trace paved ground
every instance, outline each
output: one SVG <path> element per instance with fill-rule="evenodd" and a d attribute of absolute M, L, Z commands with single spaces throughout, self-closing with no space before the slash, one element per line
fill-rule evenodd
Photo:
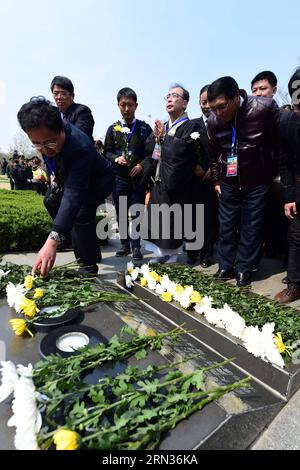
<path fill-rule="evenodd" d="M 300 450 L 300 389 L 253 446 L 253 450 L 263 450 L 267 449 L 274 450 L 282 449 L 287 450 Z M 264 259 L 259 270 L 254 274 L 253 291 L 271 298 L 284 287 L 280 280 L 286 275 L 283 269 L 282 262 L 278 260 Z M 102 247 L 103 261 L 100 265 L 100 274 L 105 275 L 106 279 L 115 280 L 116 272 L 124 270 L 127 262 L 131 260 L 130 256 L 124 259 L 115 257 L 115 252 L 118 245 L 118 240 L 111 240 L 107 246 Z M 20 264 L 27 264 L 32 265 L 36 257 L 36 253 L 25 253 L 27 254 L 7 255 L 4 259 Z M 75 259 L 72 251 L 58 253 L 57 260 L 57 264 L 65 264 Z M 213 273 L 217 270 L 217 264 L 206 270 L 204 272 Z M 290 304 L 300 309 L 300 300 Z M 179 262 L 185 262 L 185 256 L 184 254 L 179 257 Z M 151 258 L 151 254 L 145 254 L 145 261 Z M 196 267 L 196 269 L 202 270 L 204 268 Z"/>

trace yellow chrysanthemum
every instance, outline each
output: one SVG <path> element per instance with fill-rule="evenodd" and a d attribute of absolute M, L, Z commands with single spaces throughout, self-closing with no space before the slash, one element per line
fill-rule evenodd
<path fill-rule="evenodd" d="M 21 319 L 11 319 L 13 320 L 9 320 L 9 322 L 11 325 L 13 330 L 17 336 L 21 336 L 25 331 L 29 333 L 32 337 L 33 335 L 29 329 L 27 328 L 27 324 L 25 320 Z"/>
<path fill-rule="evenodd" d="M 284 353 L 286 353 L 290 355 L 290 351 L 289 350 L 293 348 L 289 346 L 287 346 L 283 343 L 282 336 L 280 332 L 278 332 L 274 337 L 274 341 L 277 348 L 281 354 Z"/>
<path fill-rule="evenodd" d="M 54 443 L 56 446 L 56 450 L 75 450 L 79 447 L 78 440 L 78 435 L 76 432 L 66 429 L 62 429 L 57 431 L 54 435 L 53 439 Z"/>
<path fill-rule="evenodd" d="M 154 282 L 159 282 L 160 277 L 156 271 L 153 271 L 149 273 L 151 277 L 156 281 Z"/>
<path fill-rule="evenodd" d="M 176 285 L 175 289 L 177 294 L 181 295 L 184 291 L 184 287 L 180 285 Z"/>
<path fill-rule="evenodd" d="M 191 302 L 193 303 L 197 303 L 201 302 L 202 298 L 200 293 L 198 291 L 194 291 L 190 298 Z"/>
<path fill-rule="evenodd" d="M 35 291 L 34 298 L 37 299 L 43 298 L 45 294 L 44 290 L 40 288 L 37 288 Z"/>
<path fill-rule="evenodd" d="M 34 280 L 35 279 L 34 276 L 30 275 L 27 275 L 25 278 L 24 283 L 24 287 L 27 289 L 32 289 Z"/>
<path fill-rule="evenodd" d="M 129 275 L 131 275 L 134 269 L 132 268 L 130 268 L 127 270 Z"/>
<path fill-rule="evenodd" d="M 161 296 L 162 300 L 165 302 L 171 302 L 172 300 L 172 294 L 169 292 L 164 292 Z"/>
<path fill-rule="evenodd" d="M 114 131 L 117 132 L 121 132 L 122 128 L 121 125 L 117 125 L 114 127 Z"/>
<path fill-rule="evenodd" d="M 146 333 L 147 336 L 151 336 L 152 337 L 157 335 L 156 331 L 152 328 L 147 328 Z"/>
<path fill-rule="evenodd" d="M 143 277 L 142 279 L 141 277 L 140 283 L 142 287 L 147 287 L 147 283 L 148 284 L 146 279 Z"/>
<path fill-rule="evenodd" d="M 34 318 L 34 317 L 39 310 L 37 307 L 36 303 L 32 300 L 28 299 L 25 296 L 20 303 L 20 310 L 26 317 L 30 318 Z"/>

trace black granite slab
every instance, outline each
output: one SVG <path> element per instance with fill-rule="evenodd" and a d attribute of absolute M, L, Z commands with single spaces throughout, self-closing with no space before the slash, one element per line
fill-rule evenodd
<path fill-rule="evenodd" d="M 216 449 L 247 449 L 251 444 L 276 415 L 284 405 L 284 400 L 253 379 L 249 388 L 237 390 L 223 400 L 209 404 L 205 408 L 178 424 L 176 428 L 164 436 L 159 448 L 167 450 L 185 450 L 211 448 Z M 128 302 L 100 304 L 94 307 L 87 309 L 77 322 L 89 326 L 98 330 L 104 338 L 108 339 L 119 332 L 125 323 L 134 326 L 141 334 L 149 328 L 162 332 L 171 330 L 178 322 L 131 296 Z M 139 362 L 142 368 L 151 363 L 159 364 L 168 361 L 179 360 L 197 354 L 198 358 L 193 360 L 193 367 L 205 367 L 224 360 L 223 356 L 214 351 L 193 333 L 181 336 L 177 344 L 169 347 L 165 350 L 163 355 L 156 351 L 151 351 L 147 358 Z M 6 357 L 0 358 L 23 364 L 34 363 L 40 359 L 38 351 L 40 342 L 45 334 L 41 332 L 37 332 L 34 338 L 24 337 L 16 337 L 8 324 L 8 320 L 15 317 L 15 313 L 6 304 L 4 299 L 0 299 L 0 313 L 1 317 L 0 340 L 6 344 Z M 207 373 L 207 380 L 210 385 L 225 385 L 240 380 L 245 377 L 245 373 L 240 370 L 232 363 Z M 13 442 L 14 430 L 5 426 L 11 415 L 11 398 L 0 404 L 0 449 L 13 449 Z M 105 369 L 97 370 L 89 379 L 91 383 L 102 374 L 111 373 L 109 364 Z M 102 289 L 120 291 L 119 287 L 104 281 L 98 281 Z M 137 359 L 131 358 L 128 363 L 135 365 Z M 127 361 L 119 366 L 126 367 Z M 143 292 L 143 298 L 147 292 Z"/>
<path fill-rule="evenodd" d="M 235 364 L 243 369 L 247 373 L 261 381 L 288 399 L 300 388 L 300 365 L 289 364 L 283 369 L 264 360 L 255 357 L 246 350 L 241 341 L 231 335 L 226 331 L 213 326 L 206 321 L 204 317 L 191 310 L 187 311 L 183 311 L 175 302 L 169 303 L 165 303 L 155 294 L 151 291 L 135 283 L 131 291 L 135 295 L 144 299 L 144 302 L 152 307 L 168 318 L 176 324 L 180 324 L 184 323 L 188 329 L 195 329 L 194 335 L 199 339 L 226 358 L 235 357 Z M 118 284 L 124 287 L 124 274 L 119 272 L 118 279 Z"/>

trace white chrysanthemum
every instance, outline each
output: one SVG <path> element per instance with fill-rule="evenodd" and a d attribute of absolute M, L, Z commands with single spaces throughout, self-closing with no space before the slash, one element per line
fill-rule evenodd
<path fill-rule="evenodd" d="M 143 264 L 140 269 L 141 274 L 146 278 L 146 277 L 149 273 L 150 272 L 150 268 L 149 265 L 145 264 Z"/>
<path fill-rule="evenodd" d="M 7 300 L 8 305 L 13 308 L 19 313 L 20 311 L 19 305 L 24 296 L 24 295 L 27 291 L 22 284 L 19 284 L 15 286 L 13 283 L 9 282 L 6 288 Z"/>
<path fill-rule="evenodd" d="M 193 286 L 189 286 L 185 288 L 183 295 L 189 296 L 189 297 L 193 294 L 194 290 Z"/>
<path fill-rule="evenodd" d="M 168 290 L 169 292 L 169 287 L 171 282 L 168 276 L 169 275 L 164 275 L 161 280 L 161 284 L 167 292 Z"/>
<path fill-rule="evenodd" d="M 127 271 L 133 270 L 134 269 L 134 265 L 133 262 L 128 262 L 127 265 Z"/>
<path fill-rule="evenodd" d="M 205 317 L 208 322 L 219 328 L 224 329 L 224 314 L 223 309 L 218 309 L 210 308 L 212 309 L 207 309 L 204 314 Z"/>
<path fill-rule="evenodd" d="M 200 138 L 200 133 L 198 132 L 194 132 L 189 136 L 194 140 L 196 140 Z"/>
<path fill-rule="evenodd" d="M 190 296 L 188 292 L 185 292 L 179 296 L 179 300 L 178 300 L 182 308 L 187 309 L 190 307 L 191 303 Z"/>
<path fill-rule="evenodd" d="M 242 339 L 243 340 L 245 348 L 256 357 L 264 358 L 265 354 L 264 337 L 261 332 L 257 326 L 249 326 L 244 329 L 241 340 Z"/>
<path fill-rule="evenodd" d="M 126 285 L 127 288 L 131 288 L 133 285 L 133 283 L 130 275 L 126 275 L 125 279 Z"/>
<path fill-rule="evenodd" d="M 221 320 L 221 316 L 218 309 L 210 308 L 206 308 L 204 314 L 206 320 L 211 324 L 218 327 L 223 328 L 223 326 Z"/>
<path fill-rule="evenodd" d="M 164 287 L 159 283 L 156 286 L 156 287 L 155 291 L 157 295 L 161 295 L 166 291 Z"/>
<path fill-rule="evenodd" d="M 0 362 L 1 368 L 0 370 L 2 374 L 2 382 L 0 388 L 0 402 L 4 401 L 11 393 L 13 393 L 15 385 L 18 379 L 17 369 L 16 368 L 14 364 L 10 361 L 2 361 Z"/>
<path fill-rule="evenodd" d="M 129 134 L 131 132 L 129 128 L 125 126 L 126 127 L 122 127 L 121 132 L 124 134 Z"/>
<path fill-rule="evenodd" d="M 197 313 L 201 314 L 205 314 L 206 311 L 210 311 L 212 307 L 213 298 L 206 296 L 204 296 L 201 301 L 196 304 L 194 308 Z"/>
<path fill-rule="evenodd" d="M 14 441 L 16 450 L 39 450 L 37 442 L 37 434 L 40 430 L 42 423 L 41 416 L 36 404 L 36 391 L 32 380 L 21 376 L 15 385 L 14 394 L 14 398 L 12 406 L 13 416 L 8 422 L 8 426 L 12 427 L 12 426 L 16 427 L 16 432 Z"/>
<path fill-rule="evenodd" d="M 148 276 L 147 278 L 148 288 L 151 290 L 155 291 L 157 283 L 156 282 L 151 276 Z"/>
<path fill-rule="evenodd" d="M 243 331 L 246 326 L 246 324 L 243 318 L 231 309 L 231 307 L 227 304 L 225 304 L 222 310 L 222 321 L 224 329 L 230 333 L 232 335 L 238 338 L 241 338 Z"/>
<path fill-rule="evenodd" d="M 175 282 L 171 281 L 170 281 L 167 291 L 171 293 L 173 297 L 173 299 L 176 293 L 176 288 L 177 284 Z"/>
<path fill-rule="evenodd" d="M 9 274 L 10 270 L 5 272 L 1 269 L 0 270 L 0 280 L 4 277 L 5 277 Z"/>
<path fill-rule="evenodd" d="M 136 281 L 139 275 L 139 268 L 136 268 L 132 271 L 131 276 L 132 280 L 135 281 Z"/>
<path fill-rule="evenodd" d="M 33 368 L 32 364 L 28 364 L 28 366 L 18 365 L 17 366 L 17 371 L 20 377 L 21 376 L 22 376 L 26 378 L 31 378 L 33 374 Z"/>

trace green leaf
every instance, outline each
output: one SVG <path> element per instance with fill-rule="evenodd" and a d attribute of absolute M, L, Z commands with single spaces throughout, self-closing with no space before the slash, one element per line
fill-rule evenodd
<path fill-rule="evenodd" d="M 145 349 L 141 349 L 143 350 L 139 350 L 135 355 L 135 357 L 137 360 L 141 360 L 146 358 L 148 353 L 147 352 Z"/>

